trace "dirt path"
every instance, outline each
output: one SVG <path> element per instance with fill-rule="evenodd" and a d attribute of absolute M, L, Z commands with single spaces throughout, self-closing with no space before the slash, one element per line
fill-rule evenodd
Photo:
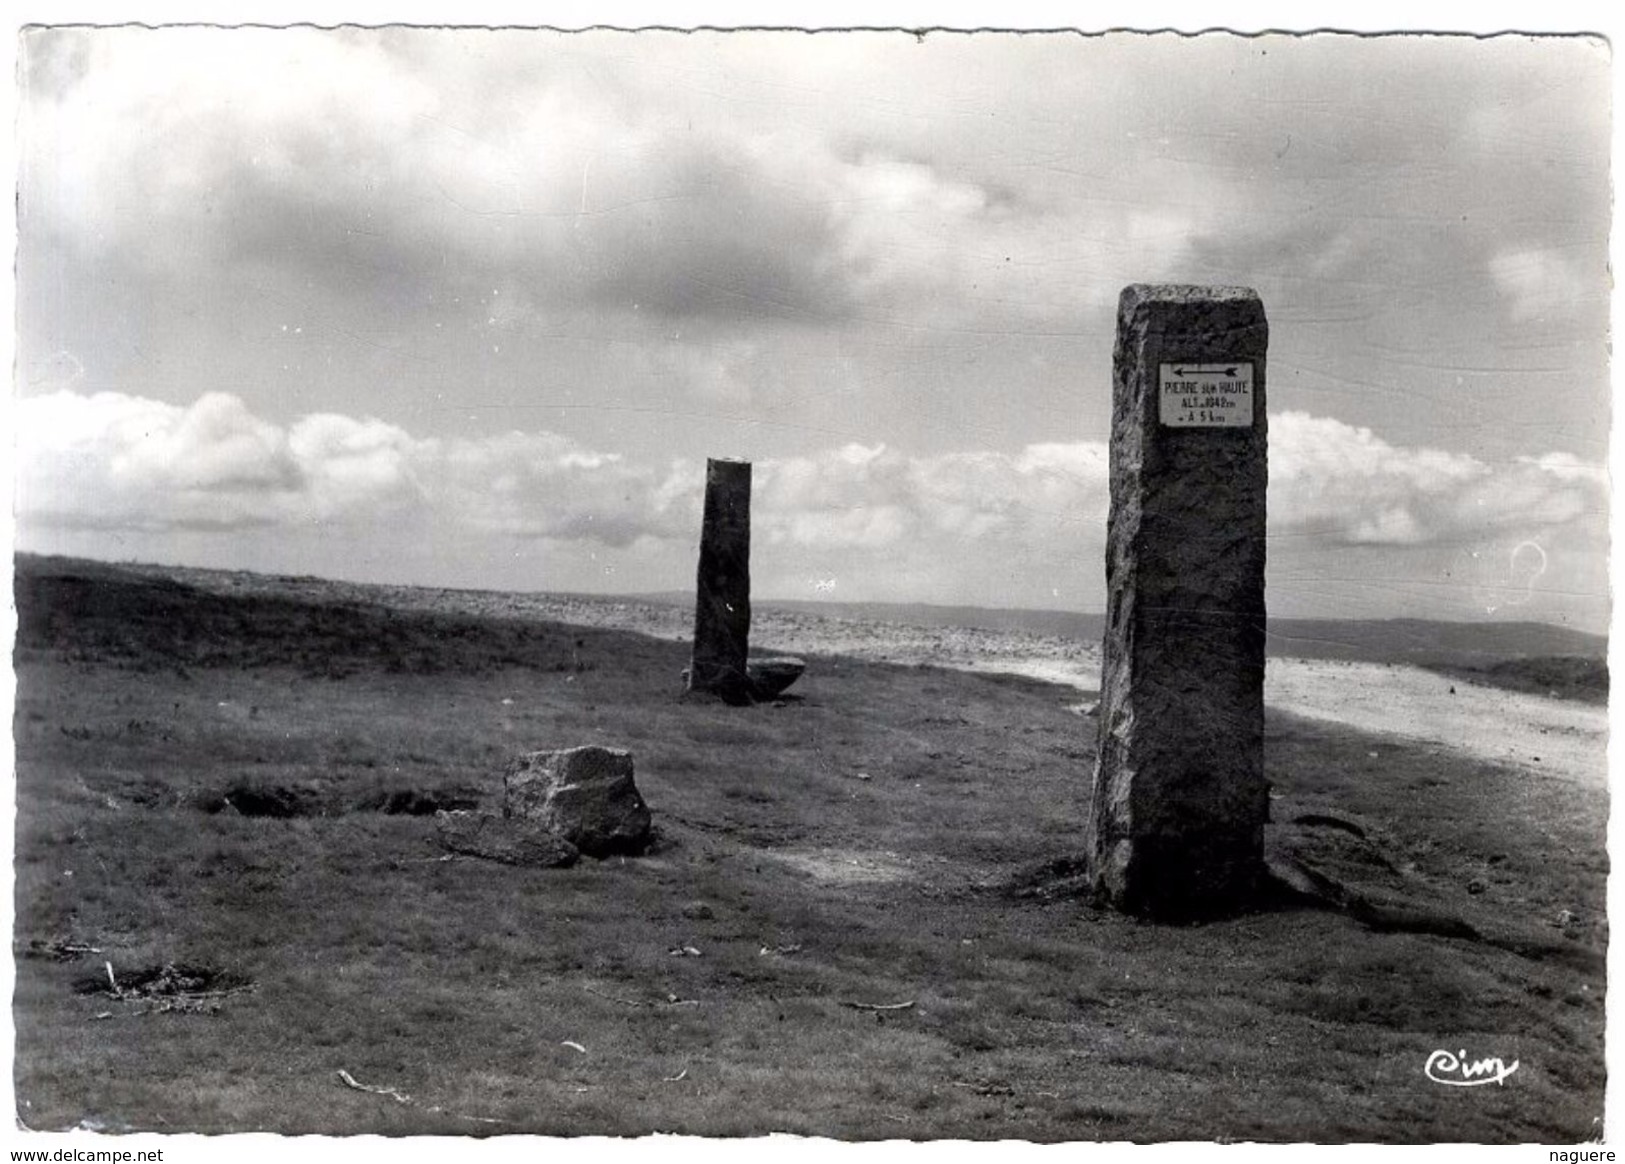
<path fill-rule="evenodd" d="M 1285 659 L 1269 661 L 1266 676 L 1266 703 L 1308 717 L 1342 723 L 1364 731 L 1435 743 L 1484 760 L 1514 765 L 1548 777 L 1554 776 L 1596 789 L 1607 787 L 1607 713 L 1605 708 L 1468 683 L 1416 668 L 1365 663 Z"/>
<path fill-rule="evenodd" d="M 1341 724 L 1369 733 L 1437 745 L 1487 761 L 1513 765 L 1538 775 L 1566 780 L 1593 789 L 1607 788 L 1607 712 L 1605 708 L 1468 683 L 1414 667 L 1354 662 L 1273 658 L 1266 661 L 1266 706 L 1314 719 Z M 960 663 L 945 659 L 942 664 L 971 670 L 1004 671 L 1073 686 L 1091 693 L 1099 688 L 1098 666 L 1093 660 L 1025 659 L 1008 654 Z"/>

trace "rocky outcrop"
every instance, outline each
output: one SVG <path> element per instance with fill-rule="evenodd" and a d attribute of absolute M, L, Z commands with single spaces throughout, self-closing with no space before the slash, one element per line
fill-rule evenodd
<path fill-rule="evenodd" d="M 536 824 L 570 843 L 581 852 L 594 857 L 641 853 L 651 841 L 652 816 L 634 782 L 632 754 L 625 750 L 591 745 L 558 751 L 540 751 L 521 756 L 511 763 L 504 780 L 504 817 Z"/>

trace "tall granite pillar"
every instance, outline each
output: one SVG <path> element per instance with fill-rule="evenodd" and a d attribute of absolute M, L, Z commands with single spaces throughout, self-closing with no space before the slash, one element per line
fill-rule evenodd
<path fill-rule="evenodd" d="M 1265 372 L 1268 326 L 1258 295 L 1245 288 L 1134 284 L 1122 292 L 1117 323 L 1110 463 L 1111 497 L 1106 558 L 1108 600 L 1096 764 L 1086 832 L 1092 879 L 1114 905 L 1131 913 L 1174 919 L 1220 912 L 1244 903 L 1260 883 L 1269 794 L 1263 771 L 1267 437 Z"/>
<path fill-rule="evenodd" d="M 750 615 L 750 531 L 751 463 L 736 460 L 710 459 L 708 463 L 698 571 L 695 628 L 688 690 L 715 694 L 734 704 L 750 701 L 750 685 L 746 669 Z"/>

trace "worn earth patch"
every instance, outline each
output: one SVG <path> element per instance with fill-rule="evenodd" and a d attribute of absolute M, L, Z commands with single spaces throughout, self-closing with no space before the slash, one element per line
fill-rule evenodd
<path fill-rule="evenodd" d="M 765 850 L 762 855 L 786 865 L 821 882 L 833 884 L 884 883 L 918 880 L 924 876 L 924 860 L 886 851 L 821 848 L 808 850 Z"/>

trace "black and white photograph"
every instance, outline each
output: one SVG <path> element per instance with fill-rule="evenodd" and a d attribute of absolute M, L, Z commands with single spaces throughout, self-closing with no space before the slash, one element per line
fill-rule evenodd
<path fill-rule="evenodd" d="M 707 1150 L 770 1137 L 823 1144 L 1531 1144 L 1595 1150 L 1606 1137 L 1613 45 L 1600 29 L 1348 31 L 1207 23 L 1004 28 L 990 11 L 960 25 L 491 21 L 439 7 L 437 19 L 15 23 L 13 387 L 7 405 L 12 548 L 12 1149 L 150 1149 L 201 1162 L 246 1132 L 291 1137 L 262 1158 L 348 1159 L 350 1136 L 438 1137 L 435 1159 L 509 1148 L 534 1161 L 582 1136 Z"/>

